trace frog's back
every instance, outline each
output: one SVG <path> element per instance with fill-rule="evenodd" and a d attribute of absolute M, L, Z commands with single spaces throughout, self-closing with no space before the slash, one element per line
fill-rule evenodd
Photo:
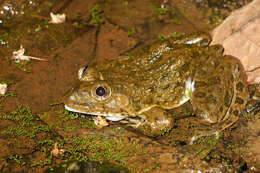
<path fill-rule="evenodd" d="M 107 61 L 98 70 L 103 74 L 108 81 L 113 81 L 114 85 L 116 83 L 128 89 L 125 90 L 136 106 L 140 108 L 153 105 L 158 105 L 163 108 L 170 109 L 179 106 L 185 99 L 185 92 L 187 80 L 192 78 L 194 69 L 193 67 L 196 62 L 194 58 L 198 56 L 201 48 L 197 46 L 181 44 L 172 44 L 170 40 L 166 39 L 140 49 L 127 58 L 120 60 Z"/>

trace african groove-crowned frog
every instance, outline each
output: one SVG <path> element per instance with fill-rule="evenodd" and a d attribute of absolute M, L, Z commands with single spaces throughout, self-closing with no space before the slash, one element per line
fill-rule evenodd
<path fill-rule="evenodd" d="M 121 121 L 143 131 L 144 134 L 151 136 L 157 136 L 167 129 L 172 129 L 174 122 L 173 117 L 166 111 L 180 106 L 189 100 L 198 117 L 209 124 L 214 124 L 217 129 L 208 129 L 215 132 L 222 130 L 236 122 L 238 116 L 246 103 L 247 95 L 246 78 L 244 70 L 239 60 L 231 56 L 222 56 L 223 49 L 221 45 L 209 46 L 210 38 L 207 34 L 197 34 L 183 35 L 176 38 L 172 37 L 158 41 L 152 44 L 138 49 L 131 54 L 122 58 L 106 60 L 92 63 L 80 69 L 78 75 L 79 75 L 80 85 L 72 89 L 72 91 L 65 100 L 65 108 L 70 111 L 94 115 L 102 116 L 109 120 L 116 121 Z"/>

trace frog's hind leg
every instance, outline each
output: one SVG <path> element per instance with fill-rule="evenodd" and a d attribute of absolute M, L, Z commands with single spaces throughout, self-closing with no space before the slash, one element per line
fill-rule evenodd
<path fill-rule="evenodd" d="M 220 132 L 231 126 L 236 122 L 244 107 L 248 96 L 247 87 L 245 86 L 246 78 L 244 70 L 241 64 L 238 60 L 233 57 L 229 56 L 225 56 L 220 58 L 221 62 L 217 59 L 209 58 L 205 64 L 202 68 L 202 72 L 198 71 L 195 77 L 195 90 L 192 94 L 191 98 L 191 102 L 195 111 L 197 116 L 202 118 L 202 122 L 206 122 L 209 126 L 213 130 L 194 135 L 189 143 L 191 144 L 198 139 L 204 136 L 208 136 L 215 135 L 218 137 Z M 207 70 L 207 74 L 203 72 Z"/>
<path fill-rule="evenodd" d="M 220 132 L 221 132 L 227 128 L 231 126 L 238 120 L 238 116 L 233 116 L 231 112 L 231 108 L 229 107 L 225 115 L 226 118 L 229 118 L 227 119 L 223 119 L 221 123 L 220 121 L 219 124 L 217 124 L 218 122 L 215 123 L 216 125 L 215 129 L 211 131 L 204 132 L 200 134 L 198 134 L 192 137 L 189 144 L 192 145 L 194 141 L 195 141 L 202 137 L 215 135 L 217 139 L 218 137 L 219 139 L 219 136 Z M 233 94 L 232 99 L 230 105 L 236 101 L 234 101 L 235 99 L 235 94 Z"/>
<path fill-rule="evenodd" d="M 195 141 L 202 137 L 211 136 L 215 135 L 217 139 L 218 137 L 219 139 L 220 132 L 221 132 L 227 128 L 233 125 L 238 119 L 238 117 L 236 116 L 232 116 L 227 122 L 223 123 L 222 124 L 217 127 L 219 128 L 213 129 L 215 130 L 205 132 L 200 134 L 194 135 L 191 139 L 189 144 L 192 145 L 194 142 Z"/>

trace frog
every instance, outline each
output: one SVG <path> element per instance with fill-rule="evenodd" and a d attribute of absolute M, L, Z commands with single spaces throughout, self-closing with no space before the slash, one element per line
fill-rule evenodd
<path fill-rule="evenodd" d="M 223 55 L 223 47 L 220 45 L 209 45 L 211 40 L 210 35 L 206 33 L 192 33 L 162 39 L 138 48 L 130 53 L 121 56 L 117 58 L 93 61 L 78 70 L 79 84 L 71 89 L 64 99 L 65 109 L 74 112 L 97 116 L 101 116 L 110 121 L 119 121 L 136 129 L 145 135 L 155 137 L 163 134 L 172 129 L 175 123 L 175 117 L 169 113 L 169 110 L 179 108 L 186 103 L 190 102 L 197 118 L 203 124 L 208 125 L 208 131 L 201 134 L 197 134 L 192 137 L 191 143 L 202 136 L 216 134 L 233 125 L 238 119 L 248 99 L 248 93 L 246 85 L 246 76 L 244 68 L 238 59 L 229 55 Z"/>

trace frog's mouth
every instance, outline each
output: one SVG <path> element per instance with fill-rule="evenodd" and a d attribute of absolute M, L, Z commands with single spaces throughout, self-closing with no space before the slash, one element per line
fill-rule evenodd
<path fill-rule="evenodd" d="M 122 113 L 118 113 L 102 112 L 88 112 L 79 110 L 72 108 L 65 104 L 65 109 L 69 111 L 74 112 L 85 114 L 92 116 L 94 115 L 95 116 L 102 116 L 111 121 L 119 121 L 125 119 L 125 116 L 122 116 Z"/>

